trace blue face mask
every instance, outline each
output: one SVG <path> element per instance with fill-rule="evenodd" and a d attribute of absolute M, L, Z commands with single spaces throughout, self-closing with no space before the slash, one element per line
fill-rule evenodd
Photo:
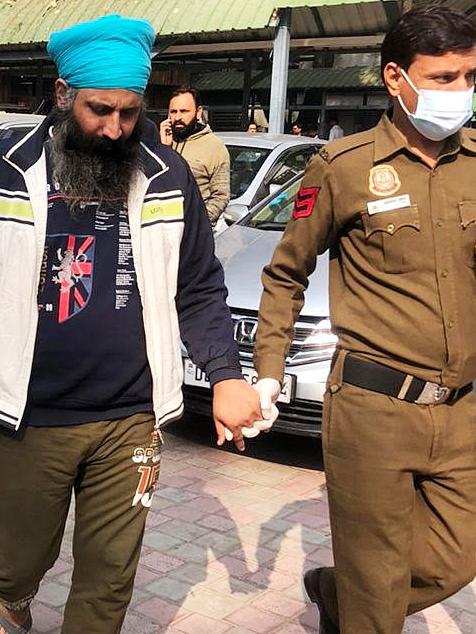
<path fill-rule="evenodd" d="M 441 141 L 457 132 L 473 114 L 473 99 L 474 87 L 464 91 L 437 90 L 417 89 L 405 71 L 401 68 L 401 73 L 418 97 L 417 105 L 415 113 L 410 112 L 399 95 L 398 100 L 409 120 L 418 132 L 432 141 Z"/>

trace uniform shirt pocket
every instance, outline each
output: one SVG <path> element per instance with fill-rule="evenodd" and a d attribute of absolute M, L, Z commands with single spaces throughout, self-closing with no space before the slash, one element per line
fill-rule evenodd
<path fill-rule="evenodd" d="M 368 241 L 380 246 L 382 253 L 383 270 L 387 273 L 402 273 L 412 271 L 417 268 L 417 261 L 416 256 L 418 252 L 420 236 L 420 218 L 417 204 L 395 210 L 371 214 L 366 211 L 361 212 L 365 236 Z"/>
<path fill-rule="evenodd" d="M 472 268 L 476 268 L 476 260 L 475 256 L 476 246 L 476 201 L 472 201 L 471 200 L 459 202 L 458 205 L 461 229 L 461 236 L 462 252 L 465 263 Z"/>

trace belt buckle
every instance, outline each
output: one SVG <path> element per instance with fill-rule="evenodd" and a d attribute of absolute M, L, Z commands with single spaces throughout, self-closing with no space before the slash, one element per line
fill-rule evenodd
<path fill-rule="evenodd" d="M 442 385 L 437 385 L 437 387 L 435 393 L 435 404 L 441 404 L 447 401 L 450 395 L 451 391 L 451 389 L 446 386 Z"/>
<path fill-rule="evenodd" d="M 446 386 L 437 384 L 436 383 L 426 382 L 422 391 L 419 397 L 415 402 L 418 404 L 431 405 L 435 405 L 445 403 L 449 397 L 452 390 Z"/>

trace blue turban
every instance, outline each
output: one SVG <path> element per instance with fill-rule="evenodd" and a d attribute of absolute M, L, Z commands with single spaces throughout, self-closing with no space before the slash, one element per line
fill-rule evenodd
<path fill-rule="evenodd" d="M 59 76 L 72 88 L 118 89 L 123 88 L 142 94 L 145 90 L 151 70 L 151 51 L 155 38 L 155 32 L 151 24 L 146 20 L 126 18 L 119 15 L 112 14 L 87 22 L 80 23 L 51 35 L 47 47 L 48 52 L 58 67 Z"/>

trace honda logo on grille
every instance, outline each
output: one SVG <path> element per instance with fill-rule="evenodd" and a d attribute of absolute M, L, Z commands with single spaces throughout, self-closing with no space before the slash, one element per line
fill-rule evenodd
<path fill-rule="evenodd" d="M 239 319 L 235 324 L 235 340 L 240 344 L 245 344 L 252 345 L 254 342 L 258 324 L 256 320 L 248 319 Z"/>

